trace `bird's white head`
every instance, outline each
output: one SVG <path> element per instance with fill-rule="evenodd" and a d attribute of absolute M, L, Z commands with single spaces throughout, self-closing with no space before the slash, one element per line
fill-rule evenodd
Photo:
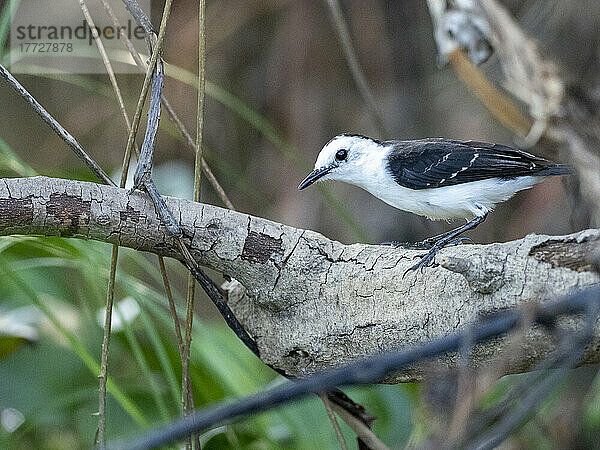
<path fill-rule="evenodd" d="M 364 136 L 351 134 L 343 134 L 335 137 L 326 144 L 320 152 L 317 158 L 314 169 L 297 187 L 302 190 L 317 181 L 332 180 L 337 180 L 361 186 L 365 179 L 377 175 L 377 170 L 381 168 L 382 160 L 386 153 L 382 142 Z"/>

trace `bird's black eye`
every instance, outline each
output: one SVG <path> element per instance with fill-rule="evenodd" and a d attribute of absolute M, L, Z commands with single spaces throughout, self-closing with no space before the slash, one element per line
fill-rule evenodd
<path fill-rule="evenodd" d="M 346 159 L 347 157 L 347 150 L 345 149 L 342 149 L 338 150 L 335 156 L 335 159 L 338 161 L 342 161 Z"/>

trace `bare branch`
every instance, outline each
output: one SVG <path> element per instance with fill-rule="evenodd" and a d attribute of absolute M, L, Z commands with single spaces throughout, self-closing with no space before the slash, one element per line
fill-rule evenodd
<path fill-rule="evenodd" d="M 588 259 L 600 239 L 600 230 L 589 230 L 567 236 L 552 237 L 531 235 L 516 241 L 486 245 L 464 245 L 442 250 L 437 260 L 440 266 L 427 269 L 423 275 L 401 277 L 419 251 L 358 244 L 343 245 L 312 231 L 297 229 L 263 219 L 185 200 L 165 198 L 169 207 L 179 219 L 192 255 L 198 262 L 239 280 L 225 285 L 229 294 L 228 305 L 256 342 L 263 361 L 289 375 L 304 376 L 388 349 L 426 342 L 432 337 L 446 335 L 466 325 L 480 315 L 542 298 L 552 298 L 598 282 L 598 277 L 592 270 Z M 128 194 L 122 189 L 76 181 L 36 177 L 21 179 L 4 179 L 0 184 L 0 234 L 36 234 L 93 239 L 181 259 L 178 246 L 158 217 L 150 199 L 143 193 Z M 521 350 L 503 369 L 506 373 L 525 371 L 555 347 L 553 341 L 541 330 L 527 335 Z M 470 363 L 474 368 L 486 364 L 501 352 L 503 341 L 495 341 L 474 350 Z M 386 381 L 395 382 L 420 379 L 422 370 L 417 367 L 400 372 Z M 592 345 L 585 357 L 589 361 L 600 361 L 600 349 Z M 457 357 L 450 355 L 440 361 L 446 366 L 455 366 Z"/>
<path fill-rule="evenodd" d="M 88 167 L 101 182 L 114 185 L 114 183 L 103 170 L 85 151 L 74 137 L 46 111 L 44 107 L 27 91 L 5 67 L 0 64 L 0 77 L 4 79 L 33 109 L 51 128 L 74 152 Z"/>

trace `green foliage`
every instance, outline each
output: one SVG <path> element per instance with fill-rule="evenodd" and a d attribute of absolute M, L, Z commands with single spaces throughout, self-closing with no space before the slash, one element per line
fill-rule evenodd
<path fill-rule="evenodd" d="M 44 447 L 49 440 L 73 443 L 77 447 L 87 447 L 95 431 L 97 402 L 97 374 L 102 332 L 97 316 L 103 304 L 109 261 L 110 246 L 93 242 L 69 241 L 56 238 L 23 238 L 5 237 L 0 240 L 3 246 L 0 256 L 0 305 L 5 309 L 34 304 L 44 315 L 38 324 L 40 336 L 37 344 L 23 347 L 0 361 L 0 405 L 17 409 L 25 415 L 25 423 L 13 433 L 2 432 L 1 442 L 12 448 L 28 446 Z M 180 415 L 180 362 L 165 298 L 155 280 L 159 275 L 143 254 L 122 249 L 117 284 L 117 301 L 127 295 L 134 297 L 141 307 L 141 314 L 114 333 L 110 351 L 109 371 L 114 383 L 109 385 L 108 432 L 111 437 L 131 435 L 154 423 L 163 423 Z M 191 372 L 197 407 L 254 393 L 283 381 L 246 349 L 224 325 L 196 317 L 192 350 Z M 229 448 L 236 442 L 243 448 L 336 448 L 333 433 L 320 401 L 316 398 L 264 414 L 223 429 L 209 440 L 207 448 Z M 375 430 L 384 439 L 401 445 L 410 433 L 411 402 L 402 388 L 397 386 L 379 386 L 354 390 L 353 394 L 379 417 Z M 181 294 L 176 293 L 178 304 L 182 304 Z M 183 279 L 183 270 L 177 274 Z"/>

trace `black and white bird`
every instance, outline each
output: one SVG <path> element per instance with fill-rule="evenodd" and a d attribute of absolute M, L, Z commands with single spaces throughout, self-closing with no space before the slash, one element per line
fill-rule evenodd
<path fill-rule="evenodd" d="M 359 186 L 385 202 L 399 209 L 422 215 L 434 220 L 467 219 L 467 224 L 422 242 L 430 251 L 408 271 L 431 265 L 436 254 L 442 247 L 462 242 L 461 234 L 483 222 L 495 205 L 512 197 L 516 192 L 527 189 L 551 176 L 570 174 L 573 170 L 567 165 L 555 164 L 547 160 L 507 146 L 473 141 L 462 141 L 439 138 L 403 141 L 396 140 L 382 141 L 355 134 L 342 134 L 331 139 L 323 148 L 317 158 L 314 169 L 297 187 L 302 190 L 317 181 L 338 180 Z"/>

